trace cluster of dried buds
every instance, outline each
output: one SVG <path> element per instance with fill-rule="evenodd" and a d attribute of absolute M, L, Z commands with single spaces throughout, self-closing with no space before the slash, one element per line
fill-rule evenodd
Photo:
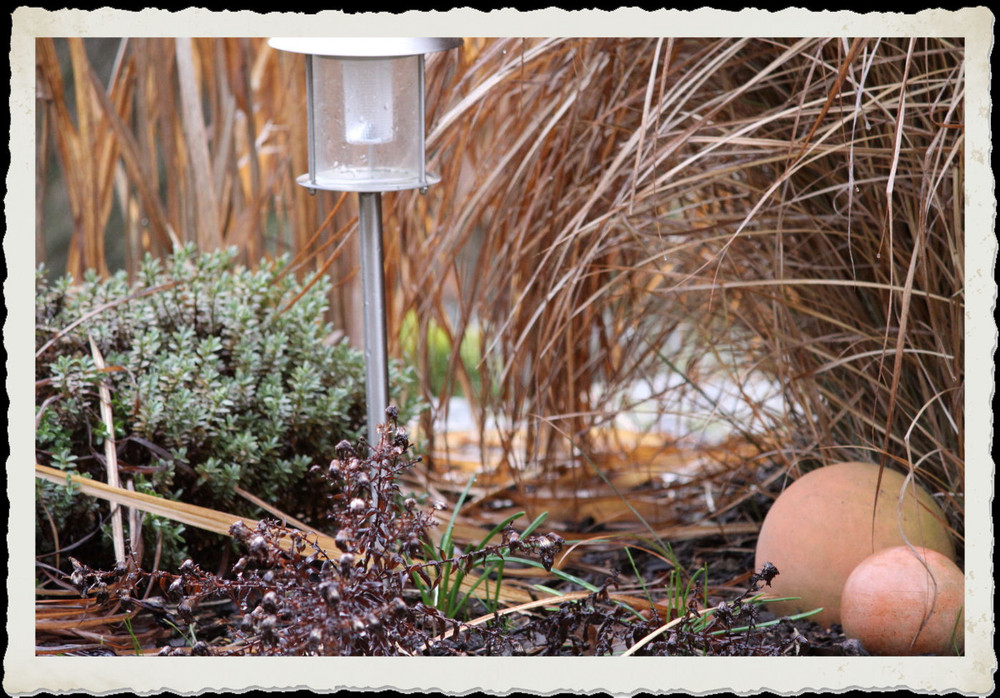
<path fill-rule="evenodd" d="M 234 565 L 236 598 L 241 618 L 235 628 L 240 653 L 288 655 L 390 655 L 423 653 L 434 646 L 437 632 L 456 622 L 420 602 L 415 580 L 434 585 L 441 578 L 426 574 L 427 567 L 448 564 L 468 566 L 503 549 L 536 554 L 548 568 L 564 542 L 557 535 L 527 537 L 523 540 L 509 526 L 502 543 L 468 554 L 427 562 L 418 559 L 435 519 L 399 491 L 399 475 L 420 461 L 411 455 L 408 435 L 396 422 L 397 413 L 392 406 L 387 411 L 388 423 L 379 429 L 379 442 L 373 447 L 363 443 L 356 448 L 346 441 L 337 444 L 336 457 L 325 469 L 313 468 L 330 483 L 328 525 L 333 532 L 337 550 L 324 550 L 309 535 L 284 528 L 273 521 L 262 521 L 253 529 L 238 521 L 230 532 L 246 552 Z"/>
<path fill-rule="evenodd" d="M 491 555 L 522 552 L 538 557 L 548 569 L 565 542 L 556 534 L 520 536 L 509 524 L 503 532 L 502 542 L 447 559 L 421 561 L 420 554 L 427 544 L 427 530 L 435 521 L 413 498 L 401 495 L 398 475 L 420 461 L 409 454 L 411 446 L 405 430 L 397 425 L 395 409 L 390 407 L 374 448 L 363 442 L 356 448 L 344 440 L 336 448 L 336 458 L 326 467 L 313 470 L 329 482 L 328 525 L 334 533 L 336 549 L 324 549 L 313 534 L 285 527 L 276 520 L 260 520 L 254 527 L 238 520 L 229 530 L 243 554 L 232 567 L 232 577 L 224 578 L 207 573 L 189 559 L 182 564 L 177 575 L 155 574 L 169 607 L 169 619 L 182 628 L 195 622 L 195 610 L 206 598 L 227 599 L 236 608 L 227 644 L 199 642 L 183 651 L 193 653 L 269 655 L 401 655 L 434 653 L 438 635 L 461 624 L 419 601 L 418 583 L 436 585 L 442 577 L 426 573 L 432 566 L 459 565 L 467 569 Z M 100 575 L 80 569 L 73 576 L 81 591 L 102 591 Z M 119 575 L 132 575 L 131 583 L 114 588 L 135 588 L 144 572 L 124 567 Z M 121 602 L 131 597 L 119 590 Z"/>
<path fill-rule="evenodd" d="M 523 538 L 509 523 L 502 531 L 502 546 L 508 548 L 511 553 L 527 553 L 537 555 L 546 570 L 550 571 L 557 555 L 565 544 L 565 539 L 553 532 L 541 535 L 533 535 Z"/>
<path fill-rule="evenodd" d="M 134 556 L 129 555 L 108 571 L 96 570 L 70 556 L 73 569 L 68 581 L 84 596 L 89 596 L 96 604 L 95 612 L 102 612 L 113 618 L 120 610 L 128 613 L 130 618 L 150 618 L 165 632 L 160 634 L 171 635 L 199 624 L 198 607 L 201 601 L 207 598 L 218 599 L 221 595 L 235 591 L 227 582 L 201 569 L 189 559 L 181 563 L 178 575 L 162 571 L 146 572 L 139 567 Z M 207 655 L 212 653 L 211 643 L 221 639 L 221 629 L 216 624 L 202 626 L 201 638 L 191 642 L 184 647 L 164 647 L 160 654 L 184 654 Z"/>
<path fill-rule="evenodd" d="M 426 640 L 410 606 L 405 601 L 407 556 L 418 551 L 431 517 L 416 509 L 415 503 L 401 499 L 397 475 L 419 461 L 407 455 L 410 445 L 405 431 L 395 423 L 395 411 L 390 407 L 388 425 L 380 429 L 380 440 L 373 449 L 362 443 L 357 449 L 345 440 L 336 447 L 336 458 L 324 469 L 314 467 L 330 484 L 328 524 L 335 532 L 336 550 L 325 550 L 308 534 L 285 528 L 274 521 L 262 520 L 254 529 L 238 521 L 229 531 L 246 552 L 232 568 L 241 591 L 237 600 L 241 619 L 233 630 L 239 639 L 240 653 L 288 655 L 386 655 L 402 653 Z"/>

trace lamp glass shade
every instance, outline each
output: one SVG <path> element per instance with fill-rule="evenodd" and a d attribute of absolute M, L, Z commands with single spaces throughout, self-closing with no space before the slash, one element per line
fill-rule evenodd
<path fill-rule="evenodd" d="M 425 172 L 422 55 L 370 58 L 352 58 L 311 55 L 306 58 L 311 62 L 309 92 L 312 110 L 310 144 L 313 149 L 309 174 L 300 179 L 303 184 L 321 189 L 356 191 L 382 191 L 423 187 L 438 180 Z"/>

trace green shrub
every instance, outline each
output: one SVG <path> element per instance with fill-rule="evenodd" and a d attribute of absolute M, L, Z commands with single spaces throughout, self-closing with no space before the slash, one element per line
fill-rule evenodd
<path fill-rule="evenodd" d="M 89 273 L 78 286 L 68 276 L 50 283 L 40 268 L 36 275 L 36 351 L 36 459 L 79 476 L 106 480 L 103 445 L 106 429 L 100 415 L 98 387 L 103 378 L 110 388 L 117 455 L 123 482 L 130 479 L 137 490 L 250 516 L 262 515 L 234 492 L 237 486 L 291 514 L 311 519 L 326 506 L 308 472 L 311 464 L 328 462 L 338 441 L 364 436 L 366 419 L 363 354 L 343 342 L 328 342 L 332 329 L 323 319 L 330 282 L 325 277 L 305 292 L 293 274 L 280 275 L 288 259 L 261 263 L 256 271 L 234 266 L 235 250 L 199 254 L 189 245 L 164 261 L 147 257 L 132 287 L 123 272 L 103 281 Z M 55 527 L 62 548 L 77 542 L 100 525 L 101 507 L 59 485 L 38 485 L 36 541 L 39 553 L 53 550 Z M 160 530 L 165 565 L 195 554 L 195 534 L 181 538 L 179 525 L 149 520 L 144 528 L 148 556 Z M 413 373 L 393 365 L 390 373 L 391 395 L 404 421 L 418 410 Z M 92 358 L 91 337 L 104 357 L 106 369 L 99 373 Z M 106 536 L 94 536 L 99 543 L 91 553 L 107 555 L 110 547 Z"/>

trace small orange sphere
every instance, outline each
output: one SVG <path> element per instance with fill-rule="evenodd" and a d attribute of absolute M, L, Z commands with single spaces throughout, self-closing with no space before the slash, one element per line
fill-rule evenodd
<path fill-rule="evenodd" d="M 955 563 L 938 552 L 924 548 L 900 546 L 881 550 L 862 561 L 849 576 L 844 587 L 841 603 L 842 624 L 846 635 L 860 641 L 863 647 L 872 654 L 897 656 L 926 654 L 953 655 L 964 649 L 964 575 Z"/>

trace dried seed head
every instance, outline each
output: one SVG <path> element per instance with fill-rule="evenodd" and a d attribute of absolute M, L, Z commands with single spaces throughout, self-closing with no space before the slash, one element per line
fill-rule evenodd
<path fill-rule="evenodd" d="M 279 602 L 279 596 L 273 591 L 268 591 L 264 596 L 262 600 L 261 605 L 265 611 L 272 614 L 278 612 Z"/>
<path fill-rule="evenodd" d="M 99 583 L 95 588 L 96 594 L 96 599 L 98 603 L 102 604 L 108 601 L 109 597 L 109 594 L 107 585 L 103 583 Z"/>
<path fill-rule="evenodd" d="M 339 529 L 335 537 L 335 542 L 340 549 L 346 552 L 351 552 L 354 547 L 354 540 L 353 531 L 347 527 Z"/>
<path fill-rule="evenodd" d="M 267 542 L 264 536 L 260 534 L 252 536 L 248 545 L 249 551 L 251 555 L 258 556 L 263 555 L 267 549 Z"/>
<path fill-rule="evenodd" d="M 764 563 L 758 576 L 759 576 L 760 580 L 765 582 L 766 585 L 769 586 L 774 577 L 778 576 L 779 572 L 777 568 L 769 561 Z"/>
<path fill-rule="evenodd" d="M 408 607 L 406 603 L 402 598 L 397 596 L 393 599 L 391 613 L 396 617 L 403 617 L 408 611 Z"/>
<path fill-rule="evenodd" d="M 405 429 L 401 428 L 397 428 L 393 441 L 393 445 L 400 450 L 400 453 L 409 447 L 408 435 Z"/>
<path fill-rule="evenodd" d="M 175 598 L 183 594 L 184 588 L 183 581 L 181 577 L 177 577 L 168 587 L 168 594 Z"/>
<path fill-rule="evenodd" d="M 355 498 L 350 501 L 349 507 L 350 511 L 354 513 L 359 513 L 365 510 L 367 506 L 367 502 L 360 498 Z"/>
<path fill-rule="evenodd" d="M 340 600 L 340 593 L 335 584 L 331 582 L 322 582 L 319 587 L 320 594 L 326 603 L 331 606 L 336 606 Z"/>
<path fill-rule="evenodd" d="M 238 520 L 232 524 L 229 530 L 231 536 L 241 543 L 250 535 L 250 530 L 242 520 Z"/>
<path fill-rule="evenodd" d="M 355 455 L 355 449 L 347 439 L 341 441 L 335 446 L 335 450 L 339 458 L 342 460 Z"/>
<path fill-rule="evenodd" d="M 339 559 L 340 568 L 343 575 L 349 572 L 355 561 L 355 556 L 348 552 L 344 552 Z"/>
<path fill-rule="evenodd" d="M 70 557 L 73 568 L 73 572 L 70 578 L 74 581 L 74 585 L 79 586 L 83 583 L 84 577 L 84 566 L 77 559 Z M 78 582 L 74 580 L 79 580 Z"/>
<path fill-rule="evenodd" d="M 277 617 L 273 615 L 267 615 L 261 623 L 261 628 L 262 638 L 266 643 L 273 644 L 277 642 L 278 638 L 276 633 L 278 621 Z"/>

